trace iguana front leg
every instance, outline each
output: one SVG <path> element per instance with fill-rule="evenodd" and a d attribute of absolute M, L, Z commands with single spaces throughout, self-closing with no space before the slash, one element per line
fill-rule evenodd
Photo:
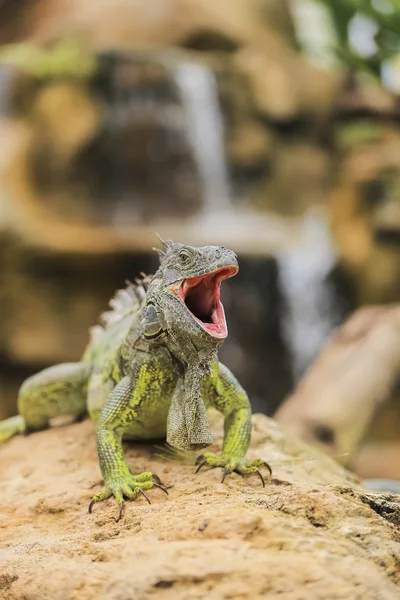
<path fill-rule="evenodd" d="M 263 459 L 247 460 L 245 456 L 249 446 L 251 434 L 251 406 L 246 393 L 232 374 L 222 363 L 214 363 L 212 367 L 212 373 L 203 385 L 202 393 L 207 405 L 212 405 L 224 415 L 224 439 L 222 451 L 220 455 L 208 452 L 198 457 L 196 474 L 204 466 L 224 468 L 223 481 L 229 473 L 235 472 L 245 476 L 258 473 L 264 487 L 265 483 L 260 467 L 265 466 L 272 475 L 271 467 Z"/>
<path fill-rule="evenodd" d="M 133 499 L 142 493 L 150 504 L 150 501 L 145 491 L 157 486 L 168 493 L 157 477 L 150 472 L 146 472 L 136 475 L 132 475 L 125 460 L 122 447 L 122 435 L 131 422 L 138 416 L 141 401 L 140 386 L 134 384 L 133 377 L 125 376 L 113 390 L 107 402 L 101 412 L 97 425 L 97 445 L 100 467 L 104 478 L 105 490 L 94 496 L 89 506 L 89 513 L 91 512 L 93 504 L 114 496 L 119 505 L 119 512 L 117 522 L 121 517 L 123 508 L 124 498 Z M 147 370 L 144 365 L 142 372 Z"/>

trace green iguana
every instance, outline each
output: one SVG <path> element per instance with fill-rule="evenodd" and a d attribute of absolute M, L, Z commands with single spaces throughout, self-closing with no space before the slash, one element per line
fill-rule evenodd
<path fill-rule="evenodd" d="M 205 453 L 197 458 L 197 473 L 203 465 L 224 468 L 223 480 L 233 471 L 242 475 L 258 473 L 264 486 L 264 479 L 259 469 L 263 464 L 271 471 L 269 465 L 260 459 L 249 461 L 245 459 L 251 435 L 251 408 L 247 395 L 229 370 L 217 360 L 217 351 L 228 334 L 223 307 L 220 300 L 220 282 L 238 273 L 237 257 L 230 249 L 215 246 L 193 247 L 167 241 L 160 253 L 160 267 L 152 278 L 146 277 L 118 292 L 110 303 L 111 311 L 102 314 L 102 324 L 91 329 L 91 340 L 80 362 L 57 365 L 46 369 L 26 380 L 21 387 L 18 400 L 19 415 L 0 422 L 0 443 L 16 434 L 46 428 L 52 418 L 67 414 L 79 418 L 87 411 L 96 423 L 98 456 L 105 486 L 104 490 L 94 496 L 89 506 L 113 496 L 119 504 L 118 521 L 122 514 L 124 498 L 131 499 L 155 486 L 167 491 L 158 478 L 150 472 L 132 475 L 123 456 L 122 439 L 152 439 L 166 437 L 168 445 L 180 450 L 199 450 L 213 443 L 205 408 L 212 405 L 223 414 L 225 435 L 221 454 Z"/>

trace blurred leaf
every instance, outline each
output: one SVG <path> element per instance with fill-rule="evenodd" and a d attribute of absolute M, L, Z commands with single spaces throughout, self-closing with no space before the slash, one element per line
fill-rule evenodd
<path fill-rule="evenodd" d="M 24 43 L 7 45 L 0 48 L 0 64 L 12 66 L 40 78 L 64 76 L 69 76 L 79 78 L 85 78 L 91 75 L 94 71 L 96 67 L 95 59 L 83 42 L 78 38 L 74 36 L 70 36 L 62 39 L 55 44 L 52 48 L 44 49 L 29 43 Z"/>
<path fill-rule="evenodd" d="M 355 69 L 372 73 L 376 77 L 380 78 L 382 63 L 400 53 L 400 0 L 387 0 L 387 3 L 393 7 L 393 11 L 389 13 L 381 12 L 371 0 L 314 0 L 327 8 L 331 16 L 332 22 L 337 34 L 338 45 L 335 51 L 341 62 Z M 363 15 L 374 21 L 377 27 L 377 32 L 375 36 L 375 41 L 379 50 L 371 56 L 367 57 L 362 56 L 351 46 L 349 36 L 349 26 L 355 15 Z"/>

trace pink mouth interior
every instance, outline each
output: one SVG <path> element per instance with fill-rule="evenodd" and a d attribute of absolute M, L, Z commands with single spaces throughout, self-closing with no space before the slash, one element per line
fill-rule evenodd
<path fill-rule="evenodd" d="M 227 337 L 227 328 L 223 306 L 220 300 L 220 285 L 222 280 L 232 277 L 237 273 L 238 269 L 234 266 L 229 266 L 195 278 L 191 278 L 183 280 L 179 288 L 179 296 L 193 317 L 208 333 L 214 337 L 223 338 Z"/>

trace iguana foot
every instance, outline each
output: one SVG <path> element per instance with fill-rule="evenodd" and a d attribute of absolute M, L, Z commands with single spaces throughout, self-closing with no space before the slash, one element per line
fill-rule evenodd
<path fill-rule="evenodd" d="M 260 477 L 263 487 L 265 487 L 265 480 L 259 468 L 265 466 L 268 470 L 270 475 L 272 475 L 272 470 L 269 464 L 262 459 L 257 459 L 250 461 L 246 459 L 237 459 L 233 457 L 226 457 L 212 453 L 206 453 L 197 457 L 196 462 L 197 466 L 196 473 L 200 471 L 203 466 L 208 466 L 212 468 L 220 467 L 225 469 L 223 475 L 221 482 L 223 483 L 227 475 L 233 472 L 237 473 L 243 476 L 248 476 L 253 474 L 257 474 Z"/>
<path fill-rule="evenodd" d="M 138 495 L 142 494 L 151 505 L 151 502 L 145 490 L 151 489 L 154 487 L 158 487 L 168 495 L 168 492 L 158 476 L 150 472 L 144 472 L 137 475 L 128 474 L 123 476 L 121 475 L 114 478 L 110 477 L 105 483 L 105 489 L 101 492 L 93 496 L 88 508 L 88 512 L 91 513 L 94 504 L 114 496 L 119 506 L 119 512 L 115 522 L 117 522 L 121 519 L 124 503 L 124 498 L 131 500 L 135 499 Z"/>

